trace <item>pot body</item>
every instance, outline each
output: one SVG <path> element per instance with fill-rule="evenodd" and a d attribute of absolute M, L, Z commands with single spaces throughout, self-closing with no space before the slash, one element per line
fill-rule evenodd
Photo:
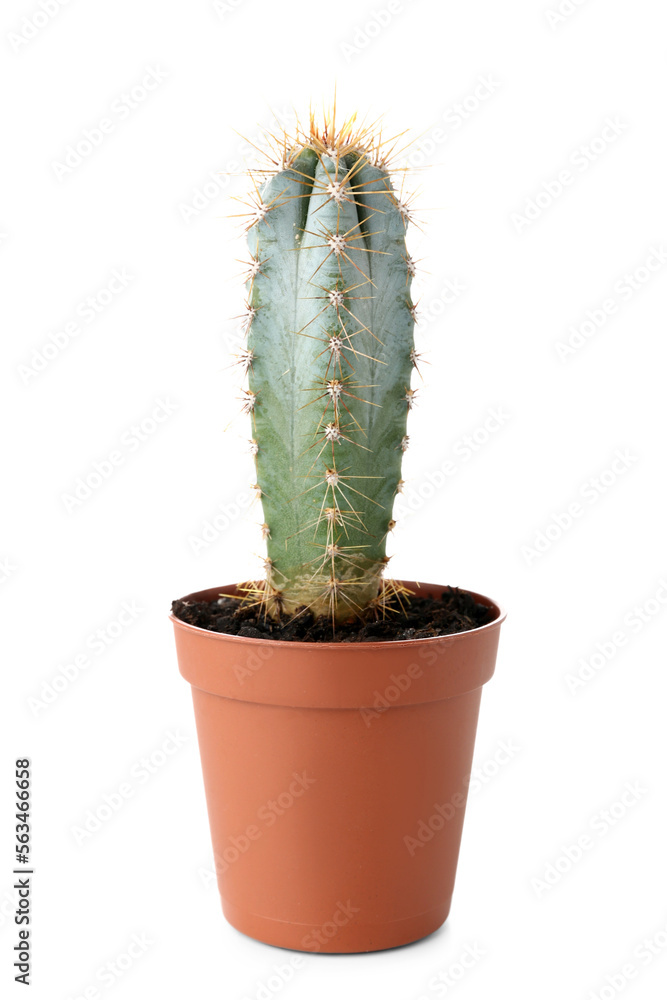
<path fill-rule="evenodd" d="M 493 675 L 502 613 L 488 598 L 473 595 L 494 610 L 495 620 L 482 627 L 452 636 L 378 643 L 297 643 L 229 636 L 189 626 L 173 617 L 180 671 L 191 684 L 217 876 L 225 916 L 234 927 L 254 938 L 276 946 L 304 951 L 363 952 L 389 948 L 423 938 L 443 924 L 450 908 L 462 830 L 482 686 Z M 188 595 L 184 600 L 211 600 L 222 593 L 235 593 L 233 585 Z M 418 592 L 437 595 L 443 588 L 421 584 Z"/>

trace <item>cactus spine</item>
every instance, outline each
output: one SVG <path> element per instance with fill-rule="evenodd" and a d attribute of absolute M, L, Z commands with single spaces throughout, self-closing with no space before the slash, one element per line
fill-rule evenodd
<path fill-rule="evenodd" d="M 415 266 L 407 252 L 405 237 L 410 211 L 393 187 L 378 138 L 348 122 L 337 131 L 333 120 L 327 117 L 320 129 L 311 118 L 310 128 L 283 140 L 279 165 L 255 188 L 248 234 L 250 255 L 246 312 L 247 345 L 239 359 L 248 373 L 248 388 L 243 390 L 243 410 L 250 415 L 259 494 L 264 512 L 262 531 L 267 543 L 266 580 L 250 589 L 273 617 L 307 606 L 313 613 L 341 621 L 382 600 L 387 536 L 393 527 L 392 508 L 401 484 L 402 455 L 407 446 L 406 421 L 415 396 L 410 384 L 416 357 L 414 349 L 414 310 L 410 289 Z"/>

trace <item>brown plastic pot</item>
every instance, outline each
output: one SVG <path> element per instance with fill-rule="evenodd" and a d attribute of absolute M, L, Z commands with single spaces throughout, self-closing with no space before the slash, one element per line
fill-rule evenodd
<path fill-rule="evenodd" d="M 454 886 L 482 686 L 493 675 L 503 612 L 488 598 L 474 594 L 477 600 L 493 609 L 495 619 L 485 626 L 451 636 L 378 643 L 299 643 L 229 636 L 191 626 L 173 617 L 180 672 L 191 684 L 218 883 L 225 917 L 235 928 L 256 939 L 279 947 L 314 952 L 364 952 L 390 948 L 420 939 L 439 928 L 448 916 Z M 188 595 L 185 600 L 209 600 L 237 589 L 231 585 Z M 438 595 L 443 588 L 422 583 L 419 593 Z"/>

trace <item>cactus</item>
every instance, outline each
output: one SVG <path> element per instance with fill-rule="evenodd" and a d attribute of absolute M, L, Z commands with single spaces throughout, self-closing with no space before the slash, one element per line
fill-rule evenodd
<path fill-rule="evenodd" d="M 261 499 L 267 549 L 266 580 L 245 587 L 273 618 L 305 606 L 316 615 L 342 622 L 370 607 L 386 607 L 387 595 L 401 590 L 384 579 L 387 535 L 393 530 L 392 507 L 401 485 L 402 456 L 408 444 L 406 419 L 415 399 L 410 377 L 416 362 L 411 284 L 415 266 L 405 247 L 411 208 L 393 188 L 380 137 L 348 120 L 338 131 L 333 113 L 319 127 L 311 117 L 309 129 L 298 128 L 296 138 L 283 137 L 278 164 L 255 182 L 247 235 L 250 254 L 245 321 L 247 344 L 237 358 L 249 375 L 247 388 L 242 390 L 242 407 L 252 421 L 251 449 L 256 459 L 256 490 Z"/>

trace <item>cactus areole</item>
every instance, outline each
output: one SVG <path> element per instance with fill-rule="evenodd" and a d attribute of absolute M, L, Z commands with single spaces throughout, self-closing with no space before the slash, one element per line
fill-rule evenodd
<path fill-rule="evenodd" d="M 415 266 L 405 247 L 411 210 L 393 186 L 379 136 L 348 121 L 338 129 L 330 118 L 319 128 L 311 118 L 310 127 L 282 140 L 275 169 L 251 173 L 255 183 L 247 236 L 250 254 L 246 311 L 247 343 L 239 357 L 249 377 L 241 402 L 252 423 L 252 450 L 256 464 L 256 487 L 263 509 L 262 533 L 267 545 L 266 580 L 246 585 L 247 599 L 258 601 L 274 618 L 306 606 L 316 615 L 345 621 L 371 606 L 381 607 L 398 586 L 382 579 L 395 497 L 401 486 L 401 462 L 407 443 L 406 420 L 414 398 L 410 377 L 415 366 L 414 311 L 410 289 Z"/>

